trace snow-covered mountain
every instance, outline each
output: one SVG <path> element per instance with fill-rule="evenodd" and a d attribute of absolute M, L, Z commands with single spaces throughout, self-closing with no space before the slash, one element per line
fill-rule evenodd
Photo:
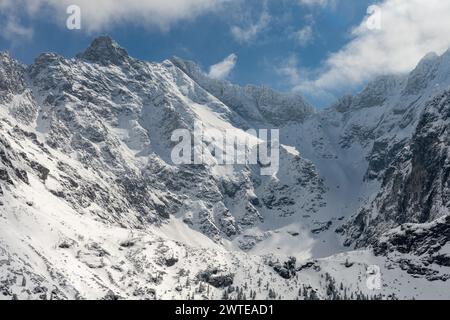
<path fill-rule="evenodd" d="M 375 80 L 356 96 L 345 96 L 329 109 L 317 112 L 298 95 L 279 93 L 267 88 L 252 86 L 241 87 L 225 81 L 211 79 L 194 63 L 175 58 L 159 63 L 144 62 L 133 58 L 111 38 L 104 36 L 96 39 L 86 51 L 71 59 L 49 53 L 39 56 L 31 66 L 25 66 L 3 52 L 0 56 L 0 292 L 0 298 L 82 299 L 89 298 L 223 299 L 227 298 L 266 299 L 448 298 L 450 273 L 449 220 L 449 156 L 450 54 L 426 56 L 411 74 L 402 76 L 384 76 Z M 245 130 L 252 128 L 280 128 L 280 170 L 271 176 L 260 175 L 261 165 L 218 165 L 211 154 L 206 164 L 176 166 L 169 157 L 175 144 L 170 138 L 175 129 L 192 129 L 199 120 L 205 129 L 232 130 L 245 139 L 256 139 Z M 366 282 L 373 278 L 373 265 L 381 270 L 382 287 L 374 291 Z"/>

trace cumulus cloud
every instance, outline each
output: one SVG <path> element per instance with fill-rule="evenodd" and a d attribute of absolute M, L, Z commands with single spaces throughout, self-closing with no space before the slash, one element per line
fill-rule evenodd
<path fill-rule="evenodd" d="M 215 79 L 226 79 L 234 68 L 237 62 L 237 58 L 238 58 L 236 54 L 230 54 L 230 55 L 220 62 L 211 66 L 209 69 L 208 77 Z"/>
<path fill-rule="evenodd" d="M 125 2 L 121 0 L 45 0 L 0 0 L 0 13 L 2 13 L 20 10 L 27 13 L 36 13 L 45 14 L 53 18 L 58 21 L 63 22 L 67 18 L 66 9 L 69 5 L 78 5 L 81 9 L 83 25 L 87 31 L 98 31 L 103 30 L 113 25 L 123 23 L 129 23 L 150 26 L 156 26 L 162 28 L 168 28 L 171 24 L 181 20 L 191 19 L 203 13 L 216 9 L 223 3 L 230 0 L 137 0 L 128 0 Z"/>
<path fill-rule="evenodd" d="M 421 58 L 431 51 L 441 54 L 450 47 L 450 20 L 448 16 L 450 12 L 450 1 L 434 0 L 384 0 L 376 7 L 371 7 L 371 15 L 366 16 L 360 24 L 351 31 L 352 38 L 342 49 L 330 55 L 320 70 L 316 70 L 317 75 L 311 79 L 302 81 L 296 86 L 296 90 L 315 95 L 324 95 L 344 89 L 350 86 L 357 86 L 378 75 L 385 74 L 398 74 L 407 72 L 413 69 Z M 379 28 L 373 28 L 379 24 Z"/>
<path fill-rule="evenodd" d="M 241 43 L 249 42 L 255 39 L 259 33 L 265 30 L 270 23 L 271 17 L 267 11 L 264 11 L 261 15 L 258 21 L 249 25 L 245 27 L 234 26 L 231 28 L 231 32 L 235 40 Z"/>

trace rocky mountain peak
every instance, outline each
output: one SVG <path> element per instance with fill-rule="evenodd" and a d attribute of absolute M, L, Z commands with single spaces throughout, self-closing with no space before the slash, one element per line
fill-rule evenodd
<path fill-rule="evenodd" d="M 382 105 L 389 95 L 393 93 L 398 86 L 401 81 L 402 80 L 400 76 L 388 75 L 384 75 L 376 77 L 373 81 L 368 83 L 366 87 L 356 96 L 354 100 L 355 108 L 368 108 Z"/>
<path fill-rule="evenodd" d="M 20 66 L 22 64 L 13 58 L 11 56 L 8 52 L 0 52 L 0 70 L 5 70 L 10 68 L 14 68 Z"/>
<path fill-rule="evenodd" d="M 0 64 L 3 64 L 5 60 L 6 61 L 12 59 L 9 53 L 7 52 L 0 52 Z"/>
<path fill-rule="evenodd" d="M 93 41 L 89 47 L 82 53 L 77 55 L 77 59 L 82 59 L 88 61 L 105 65 L 120 65 L 124 63 L 129 57 L 128 52 L 123 48 L 114 40 L 109 36 L 100 36 Z"/>
<path fill-rule="evenodd" d="M 422 59 L 414 70 L 410 73 L 406 87 L 404 91 L 404 95 L 410 95 L 415 94 L 420 91 L 425 89 L 436 77 L 439 70 L 440 62 L 440 58 L 437 54 L 433 53 L 429 53 Z"/>
<path fill-rule="evenodd" d="M 24 70 L 24 66 L 19 62 L 13 59 L 8 53 L 4 52 L 0 52 L 0 92 L 21 92 L 23 89 L 23 81 L 22 77 Z"/>
<path fill-rule="evenodd" d="M 301 122 L 311 115 L 315 112 L 314 108 L 305 101 L 302 96 L 296 94 L 279 92 L 267 87 L 251 85 L 241 86 L 233 84 L 226 80 L 215 79 L 211 78 L 203 71 L 199 65 L 193 62 L 174 57 L 170 61 L 179 68 L 203 88 L 217 98 L 255 126 L 263 124 L 267 125 L 278 126 L 291 122 Z"/>
<path fill-rule="evenodd" d="M 183 59 L 176 56 L 174 56 L 169 59 L 173 64 L 179 68 L 184 72 L 189 75 L 193 75 L 198 76 L 202 73 L 202 71 L 199 65 L 193 61 Z"/>

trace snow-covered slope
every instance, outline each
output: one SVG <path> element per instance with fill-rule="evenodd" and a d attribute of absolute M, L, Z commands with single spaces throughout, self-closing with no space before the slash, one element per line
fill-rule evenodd
<path fill-rule="evenodd" d="M 16 298 L 219 298 L 300 299 L 448 297 L 447 237 L 434 237 L 434 230 L 446 230 L 448 207 L 448 109 L 444 92 L 450 81 L 449 57 L 428 55 L 409 76 L 378 78 L 357 96 L 344 98 L 331 108 L 317 113 L 299 96 L 252 86 L 242 87 L 209 78 L 195 64 L 175 58 L 157 64 L 136 60 L 109 37 L 100 37 L 84 52 L 71 60 L 51 53 L 40 55 L 32 65 L 24 66 L 6 54 L 0 54 L 0 290 L 5 299 Z M 195 121 L 201 121 L 204 129 L 233 130 L 241 137 L 259 142 L 245 131 L 250 128 L 280 128 L 280 170 L 272 176 L 260 175 L 260 165 L 219 165 L 207 154 L 209 164 L 176 166 L 171 162 L 172 132 L 176 129 L 193 129 Z M 398 239 L 408 238 L 397 228 L 406 223 L 416 223 L 409 228 L 428 231 L 421 240 L 426 248 L 432 240 L 441 243 L 421 259 L 418 251 L 405 252 Z M 366 282 L 370 265 L 378 265 L 382 271 L 384 287 L 372 292 Z M 437 168 L 425 167 L 426 184 L 418 191 L 405 183 L 398 187 L 398 179 L 417 185 L 417 172 L 423 172 L 424 161 Z M 430 272 L 410 272 L 426 261 Z M 420 219 L 416 210 L 431 208 L 426 219 Z M 393 206 L 395 192 L 399 192 L 406 198 Z M 412 150 L 422 150 L 424 143 L 428 149 L 424 158 Z M 439 102 L 429 103 L 439 94 Z M 361 251 L 351 251 L 355 244 Z"/>

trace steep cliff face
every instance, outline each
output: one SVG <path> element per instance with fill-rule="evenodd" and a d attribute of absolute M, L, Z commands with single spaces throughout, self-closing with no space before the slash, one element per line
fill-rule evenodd
<path fill-rule="evenodd" d="M 372 108 L 377 108 L 380 113 L 379 121 L 373 122 L 372 127 L 360 126 L 356 134 L 350 135 L 344 146 L 356 141 L 366 146 L 367 171 L 364 176 L 364 182 L 378 181 L 379 185 L 367 203 L 361 207 L 351 221 L 337 231 L 342 232 L 347 229 L 347 245 L 356 244 L 359 248 L 375 242 L 379 236 L 389 230 L 405 223 L 427 223 L 449 214 L 448 191 L 448 104 L 448 90 L 450 75 L 448 68 L 450 59 L 447 51 L 443 56 L 427 55 L 411 73 L 398 81 L 394 91 L 388 89 L 383 96 L 381 104 Z M 339 111 L 349 115 L 350 119 L 355 112 L 350 107 L 345 111 Z"/>
<path fill-rule="evenodd" d="M 449 108 L 450 104 L 449 93 L 445 92 L 431 100 L 420 117 L 416 130 L 411 139 L 399 150 L 392 153 L 390 163 L 383 176 L 381 188 L 378 192 L 373 202 L 368 206 L 362 209 L 354 221 L 354 225 L 349 224 L 350 234 L 357 242 L 360 247 L 376 241 L 378 236 L 390 229 L 406 223 L 427 223 L 449 214 L 449 141 L 448 137 L 449 125 Z"/>
<path fill-rule="evenodd" d="M 1 83 L 0 89 L 2 93 L 2 97 L 4 98 L 9 95 L 22 93 L 25 89 L 26 86 L 24 82 L 25 67 L 18 62 L 13 59 L 8 53 L 0 53 L 0 85 Z"/>
<path fill-rule="evenodd" d="M 426 108 L 409 145 L 405 151 L 405 155 L 401 155 L 400 159 L 395 161 L 394 166 L 386 175 L 384 179 L 384 185 L 392 184 L 392 188 L 388 190 L 392 197 L 383 204 L 384 212 L 391 211 L 386 215 L 401 223 L 407 222 L 422 223 L 429 222 L 449 213 L 449 166 L 450 162 L 449 155 L 450 140 L 448 135 L 450 128 L 449 116 L 450 106 L 450 94 L 447 92 L 433 99 Z M 394 193 L 398 195 L 397 205 L 391 207 Z M 404 167 L 408 171 L 402 170 Z"/>

